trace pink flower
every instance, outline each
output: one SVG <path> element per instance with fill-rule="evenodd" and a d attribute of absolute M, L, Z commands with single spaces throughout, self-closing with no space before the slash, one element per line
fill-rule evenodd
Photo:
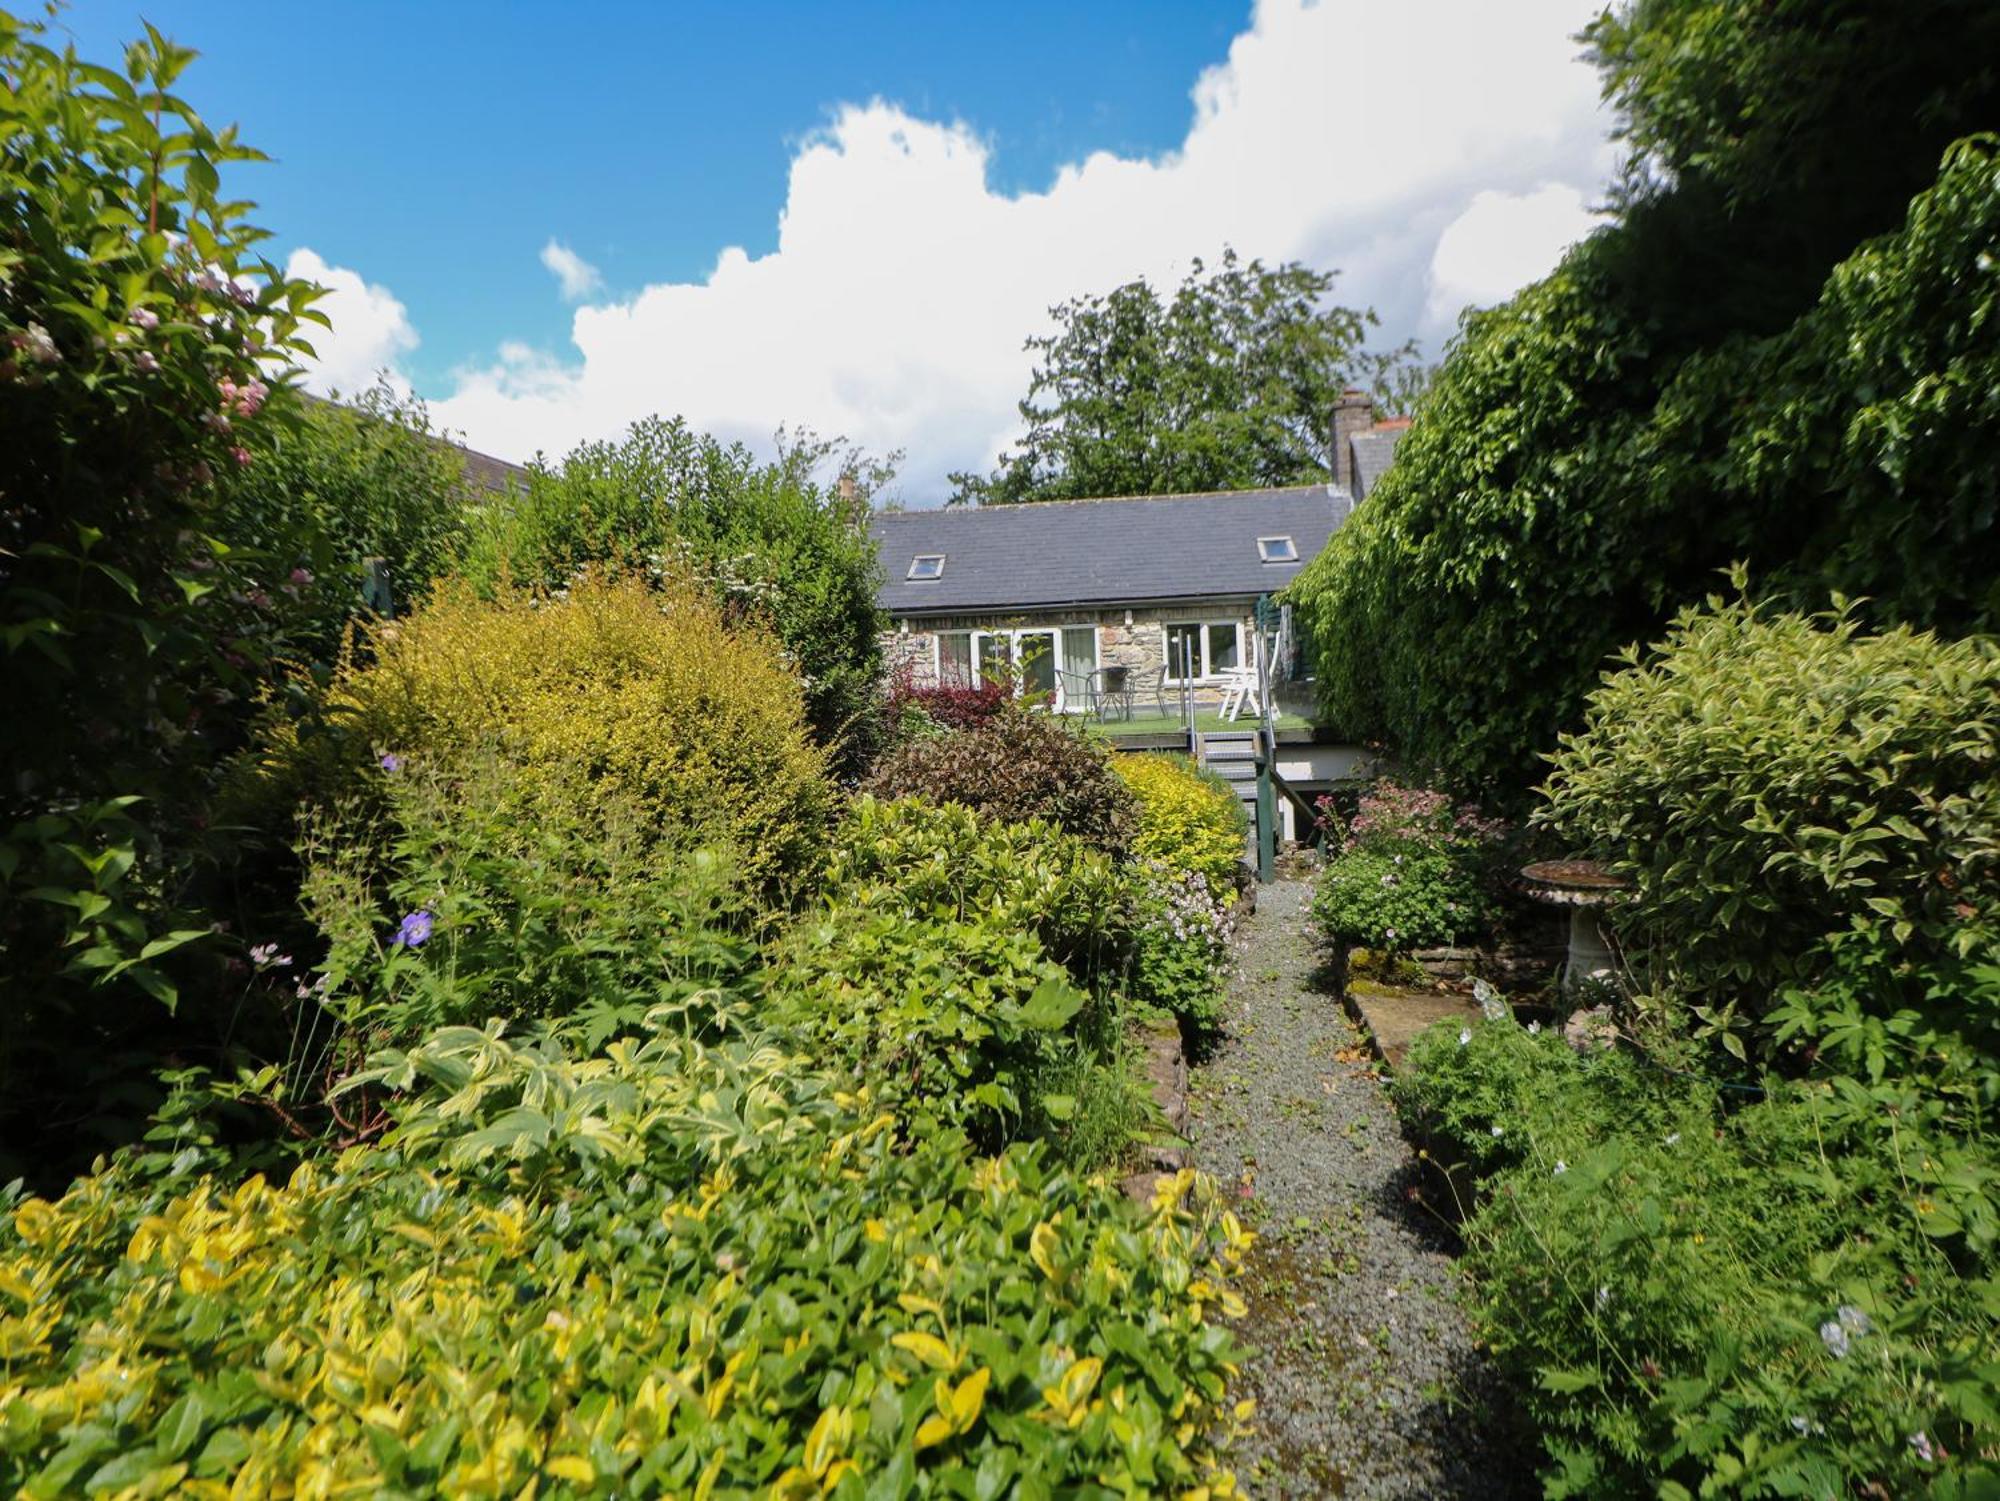
<path fill-rule="evenodd" d="M 143 374 L 157 374 L 161 368 L 160 363 L 155 355 L 150 351 L 142 349 L 134 358 L 134 367 Z"/>
<path fill-rule="evenodd" d="M 140 307 L 132 310 L 130 320 L 134 325 L 144 330 L 151 330 L 157 328 L 160 320 L 157 314 L 145 307 Z"/>
<path fill-rule="evenodd" d="M 310 571 L 303 567 L 297 567 L 291 571 L 289 578 L 290 584 L 301 588 L 311 584 L 314 577 Z"/>
<path fill-rule="evenodd" d="M 218 412 L 204 414 L 203 423 L 212 431 L 219 434 L 228 433 L 232 426 L 230 418 L 224 413 Z"/>
<path fill-rule="evenodd" d="M 231 456 L 239 467 L 248 467 L 253 461 L 253 457 L 249 449 L 237 444 L 230 449 Z"/>

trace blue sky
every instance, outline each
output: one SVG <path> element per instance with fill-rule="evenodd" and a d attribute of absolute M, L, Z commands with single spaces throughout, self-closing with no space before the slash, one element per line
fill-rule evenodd
<path fill-rule="evenodd" d="M 329 7 L 180 0 L 80 0 L 63 20 L 85 52 L 108 60 L 145 17 L 202 54 L 182 89 L 213 123 L 234 122 L 276 161 L 241 174 L 291 271 L 323 281 L 336 328 L 310 378 L 321 389 L 352 389 L 382 370 L 475 446 L 513 459 L 562 451 L 658 410 L 757 444 L 784 422 L 907 453 L 905 501 L 940 499 L 948 469 L 986 466 L 1012 437 L 1029 367 L 1021 346 L 1055 302 L 1143 275 L 1167 283 L 1222 249 L 1341 270 L 1340 300 L 1380 309 L 1385 340 L 1442 345 L 1462 308 L 1496 300 L 1543 272 L 1589 222 L 1610 166 L 1593 78 L 1571 39 L 1594 0 L 1244 0 L 1220 4 L 786 5 L 351 3 Z"/>
<path fill-rule="evenodd" d="M 1005 6 L 740 4 L 708 6 L 625 3 L 565 7 L 435 0 L 309 6 L 220 4 L 212 0 L 84 0 L 64 18 L 83 52 L 107 59 L 147 21 L 202 53 L 184 89 L 212 123 L 241 122 L 246 138 L 277 160 L 243 176 L 281 250 L 307 244 L 333 264 L 363 266 L 408 305 L 424 339 L 405 366 L 420 388 L 442 395 L 453 366 L 497 344 L 495 309 L 504 307 L 506 335 L 549 344 L 563 339 L 570 315 L 536 256 L 553 233 L 600 270 L 610 293 L 704 274 L 724 244 L 771 251 L 792 148 L 841 102 L 889 98 L 928 118 L 967 120 L 993 147 L 992 181 L 1002 190 L 1045 189 L 1058 165 L 1098 149 L 1147 155 L 1176 145 L 1189 125 L 1188 84 L 1247 21 L 1249 4 L 1011 3 Z"/>

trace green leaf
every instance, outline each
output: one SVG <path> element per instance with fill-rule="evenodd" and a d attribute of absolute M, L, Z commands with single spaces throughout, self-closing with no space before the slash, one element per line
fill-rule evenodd
<path fill-rule="evenodd" d="M 1022 1025 L 1035 1030 L 1051 1031 L 1060 1029 L 1082 1009 L 1086 998 L 1075 987 L 1059 977 L 1050 976 L 1039 983 L 1028 1001 L 1019 1009 L 1018 1018 Z"/>

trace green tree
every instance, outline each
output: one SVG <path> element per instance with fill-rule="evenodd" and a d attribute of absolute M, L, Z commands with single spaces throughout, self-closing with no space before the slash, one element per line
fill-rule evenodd
<path fill-rule="evenodd" d="M 697 581 L 733 617 L 754 620 L 774 631 L 803 679 L 814 734 L 851 769 L 873 744 L 881 664 L 874 545 L 866 526 L 870 495 L 892 477 L 896 455 L 881 463 L 805 432 L 780 432 L 778 458 L 762 463 L 745 447 L 695 432 L 682 419 L 653 417 L 637 422 L 621 440 L 584 443 L 555 466 L 535 466 L 524 494 L 489 501 L 473 511 L 465 571 L 483 587 L 505 580 L 560 589 L 589 564 L 636 568 Z M 815 477 L 831 462 L 839 471 L 832 485 Z"/>
<path fill-rule="evenodd" d="M 64 1120 L 71 1151 L 119 1105 L 119 1088 L 104 1078 L 123 1052 L 144 1055 L 184 997 L 182 979 L 211 935 L 196 889 L 206 793 L 218 762 L 241 736 L 246 706 L 283 631 L 267 561 L 216 534 L 216 476 L 261 462 L 288 415 L 280 386 L 307 345 L 300 332 L 317 292 L 253 252 L 263 234 L 220 189 L 223 169 L 258 157 L 229 130 L 212 130 L 174 89 L 194 55 L 150 29 L 114 70 L 48 45 L 46 26 L 0 13 L 0 653 L 6 684 L 0 751 L 0 1142 L 23 1140 L 22 1121 Z"/>
<path fill-rule="evenodd" d="M 1415 361 L 1413 345 L 1387 354 L 1365 353 L 1362 342 L 1376 315 L 1329 303 L 1334 276 L 1294 262 L 1272 268 L 1228 252 L 1212 271 L 1198 260 L 1173 297 L 1163 299 L 1144 279 L 1051 308 L 1058 329 L 1026 341 L 1040 358 L 1018 412 L 1028 428 L 1017 450 L 1005 455 L 991 477 L 954 473 L 952 503 L 994 504 L 1136 494 L 1188 492 L 1314 482 L 1331 474 L 1331 412 L 1343 389 L 1360 382 L 1408 395 Z"/>
<path fill-rule="evenodd" d="M 1956 139 L 2000 116 L 2000 10 L 1940 0 L 1737 5 L 1718 0 L 1639 0 L 1587 31 L 1630 153 L 1611 224 L 1574 248 L 1554 273 L 1501 307 L 1468 315 L 1388 476 L 1293 588 L 1316 644 L 1323 715 L 1346 732 L 1386 740 L 1462 787 L 1517 794 L 1531 784 L 1616 648 L 1655 637 L 1667 618 L 1714 587 L 1717 569 L 1742 560 L 1763 589 L 1820 608 L 1830 588 L 1871 595 L 1870 618 L 1969 632 L 2000 621 L 2000 478 L 1996 284 L 1988 251 L 2000 232 L 1993 138 Z"/>

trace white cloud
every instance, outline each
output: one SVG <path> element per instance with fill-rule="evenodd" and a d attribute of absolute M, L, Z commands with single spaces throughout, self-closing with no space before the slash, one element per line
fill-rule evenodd
<path fill-rule="evenodd" d="M 460 375 L 433 413 L 476 446 L 514 459 L 611 434 L 648 412 L 684 413 L 696 426 L 762 443 L 781 420 L 844 435 L 877 450 L 908 449 L 903 496 L 917 506 L 941 500 L 948 469 L 986 467 L 1013 435 L 1031 361 L 1021 342 L 1046 327 L 1050 304 L 1143 274 L 1168 283 L 1229 244 L 1245 255 L 1342 269 L 1337 297 L 1380 310 L 1385 343 L 1419 334 L 1435 354 L 1465 302 L 1491 300 L 1545 269 L 1605 182 L 1611 161 L 1593 75 L 1569 37 L 1596 12 L 1598 0 L 1319 0 L 1260 0 L 1250 27 L 1192 86 L 1192 123 L 1179 150 L 1151 160 L 1098 153 L 1061 170 L 1047 191 L 1008 196 L 988 185 L 989 148 L 970 126 L 921 119 L 888 102 L 844 106 L 795 153 L 773 253 L 723 249 L 703 280 L 649 285 L 631 297 L 583 304 L 573 315 L 571 351 L 531 353 L 515 345 Z"/>
<path fill-rule="evenodd" d="M 540 261 L 557 279 L 562 295 L 566 301 L 581 301 L 603 287 L 603 279 L 598 269 L 568 247 L 551 238 L 540 253 Z"/>
<path fill-rule="evenodd" d="M 293 251 L 286 264 L 286 276 L 326 286 L 329 293 L 314 305 L 332 320 L 332 331 L 308 324 L 303 332 L 318 356 L 307 362 L 306 385 L 319 394 L 356 393 L 372 385 L 380 373 L 387 373 L 398 386 L 408 386 L 396 369 L 401 356 L 416 348 L 420 340 L 403 304 L 383 286 L 368 284 L 358 272 L 329 264 L 309 247 Z"/>
<path fill-rule="evenodd" d="M 1564 250 L 1600 222 L 1576 187 L 1557 183 L 1521 195 L 1482 190 L 1439 237 L 1430 264 L 1430 291 L 1425 314 L 1432 323 L 1446 322 L 1465 306 L 1490 306 L 1506 299 L 1522 286 L 1547 274 Z"/>

